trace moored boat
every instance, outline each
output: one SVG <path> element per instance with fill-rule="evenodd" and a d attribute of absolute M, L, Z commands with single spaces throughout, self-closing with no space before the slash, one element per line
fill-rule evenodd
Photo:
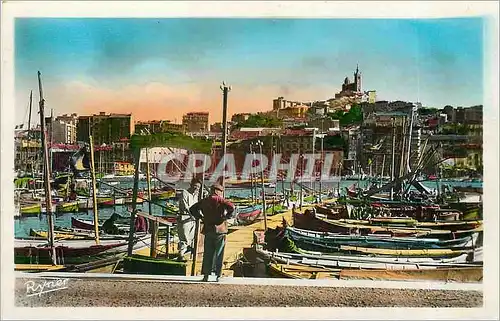
<path fill-rule="evenodd" d="M 59 213 L 63 213 L 78 212 L 79 210 L 79 202 L 77 201 L 73 201 L 75 202 L 63 202 L 56 205 L 56 212 Z"/>
<path fill-rule="evenodd" d="M 96 245 L 95 240 L 58 240 L 55 245 L 55 249 L 58 263 L 64 265 L 86 263 L 124 253 L 128 250 L 128 239 L 122 240 L 101 240 L 99 245 Z M 15 244 L 14 255 L 16 264 L 49 264 L 52 262 L 51 253 L 51 249 L 48 245 L 46 240 L 34 240 L 16 239 Z M 150 246 L 151 236 L 148 234 L 136 235 L 134 243 L 135 250 Z"/>
<path fill-rule="evenodd" d="M 381 235 L 346 235 L 330 233 L 318 232 L 303 230 L 291 227 L 286 227 L 286 236 L 290 238 L 301 247 L 300 245 L 303 244 L 312 248 L 331 250 L 336 249 L 343 245 L 374 248 L 393 249 L 457 249 L 474 246 L 479 238 L 477 233 L 471 237 L 467 237 L 451 240 L 445 240 L 407 237 L 393 237 Z"/>
<path fill-rule="evenodd" d="M 299 279 L 358 279 L 381 280 L 426 280 L 450 282 L 481 282 L 483 278 L 483 271 L 482 267 L 442 268 L 436 269 L 406 269 L 400 270 L 374 269 L 370 270 L 356 269 L 332 269 L 286 264 L 272 263 L 268 265 L 268 270 L 271 276 Z"/>
<path fill-rule="evenodd" d="M 41 204 L 35 204 L 31 205 L 23 206 L 20 207 L 20 211 L 21 215 L 37 215 L 41 213 L 42 212 L 42 208 Z"/>

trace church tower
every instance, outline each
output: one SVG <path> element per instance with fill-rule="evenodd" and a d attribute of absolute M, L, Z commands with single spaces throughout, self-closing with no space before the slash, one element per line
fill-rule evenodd
<path fill-rule="evenodd" d="M 355 90 L 356 92 L 360 92 L 362 91 L 361 82 L 361 73 L 359 71 L 359 65 L 357 65 L 356 72 L 355 70 L 354 77 Z"/>

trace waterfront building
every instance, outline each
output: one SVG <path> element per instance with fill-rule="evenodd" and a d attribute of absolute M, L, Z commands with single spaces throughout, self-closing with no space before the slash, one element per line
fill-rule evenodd
<path fill-rule="evenodd" d="M 100 145 L 105 144 L 109 145 L 124 139 L 128 139 L 134 134 L 135 126 L 132 114 L 121 114 L 115 113 L 107 114 L 104 112 L 99 112 L 101 113 L 89 116 L 82 116 L 78 117 L 77 134 L 77 141 L 82 142 L 88 142 L 89 136 L 92 135 L 94 140 L 94 145 Z"/>
<path fill-rule="evenodd" d="M 234 114 L 231 118 L 231 122 L 235 123 L 239 123 L 247 120 L 251 115 L 251 113 L 237 113 L 239 114 Z"/>
<path fill-rule="evenodd" d="M 302 118 L 306 117 L 306 114 L 311 105 L 311 104 L 304 103 L 302 102 L 285 100 L 284 97 L 279 97 L 273 100 L 273 110 L 272 114 L 281 119 L 286 118 Z"/>
<path fill-rule="evenodd" d="M 204 132 L 209 131 L 209 113 L 207 112 L 190 112 L 184 115 L 183 114 L 182 124 L 184 125 L 187 132 Z"/>
<path fill-rule="evenodd" d="M 77 136 L 77 126 L 78 118 L 76 113 L 69 115 L 65 114 L 57 117 L 54 120 L 50 117 L 46 118 L 46 125 L 48 136 L 48 142 L 54 144 L 75 144 Z"/>
<path fill-rule="evenodd" d="M 181 133 L 185 133 L 186 126 L 182 124 L 177 124 L 173 123 L 169 120 L 155 120 L 151 121 L 142 121 L 136 122 L 135 127 L 135 132 L 139 133 L 142 131 L 149 131 L 150 134 L 157 133 L 174 132 Z"/>
<path fill-rule="evenodd" d="M 14 161 L 15 170 L 21 170 L 27 172 L 40 172 L 43 170 L 41 142 L 40 139 L 41 135 L 40 127 L 33 128 L 29 131 L 25 130 L 16 130 L 15 133 L 14 145 L 15 149 L 15 163 Z"/>

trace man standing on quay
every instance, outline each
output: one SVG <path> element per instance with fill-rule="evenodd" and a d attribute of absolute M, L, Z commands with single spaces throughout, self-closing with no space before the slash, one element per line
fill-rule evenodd
<path fill-rule="evenodd" d="M 201 183 L 195 178 L 193 178 L 188 189 L 186 190 L 182 190 L 179 200 L 179 213 L 177 219 L 177 228 L 179 240 L 178 248 L 179 254 L 179 260 L 183 260 L 187 252 L 193 252 L 196 222 L 194 217 L 190 214 L 190 207 L 198 201 L 198 196 L 200 192 Z"/>
<path fill-rule="evenodd" d="M 218 281 L 221 276 L 226 236 L 228 230 L 227 219 L 231 219 L 235 208 L 233 204 L 222 197 L 224 188 L 218 184 L 214 184 L 211 189 L 211 195 L 208 197 L 193 205 L 190 209 L 191 214 L 196 218 L 202 220 L 204 225 L 202 231 L 204 235 L 204 250 L 202 267 L 203 281 L 207 281 L 211 273 L 215 272 Z"/>

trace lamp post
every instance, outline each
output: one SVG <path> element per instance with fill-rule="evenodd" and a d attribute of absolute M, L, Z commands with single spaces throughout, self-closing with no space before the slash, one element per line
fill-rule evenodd
<path fill-rule="evenodd" d="M 232 87 L 228 86 L 227 86 L 225 82 L 224 81 L 220 87 L 223 93 L 223 112 L 222 129 L 223 131 L 222 136 L 222 147 L 223 167 L 222 186 L 225 187 L 225 179 L 226 173 L 225 168 L 226 162 L 225 164 L 225 159 L 227 140 L 227 106 L 228 94 Z"/>

